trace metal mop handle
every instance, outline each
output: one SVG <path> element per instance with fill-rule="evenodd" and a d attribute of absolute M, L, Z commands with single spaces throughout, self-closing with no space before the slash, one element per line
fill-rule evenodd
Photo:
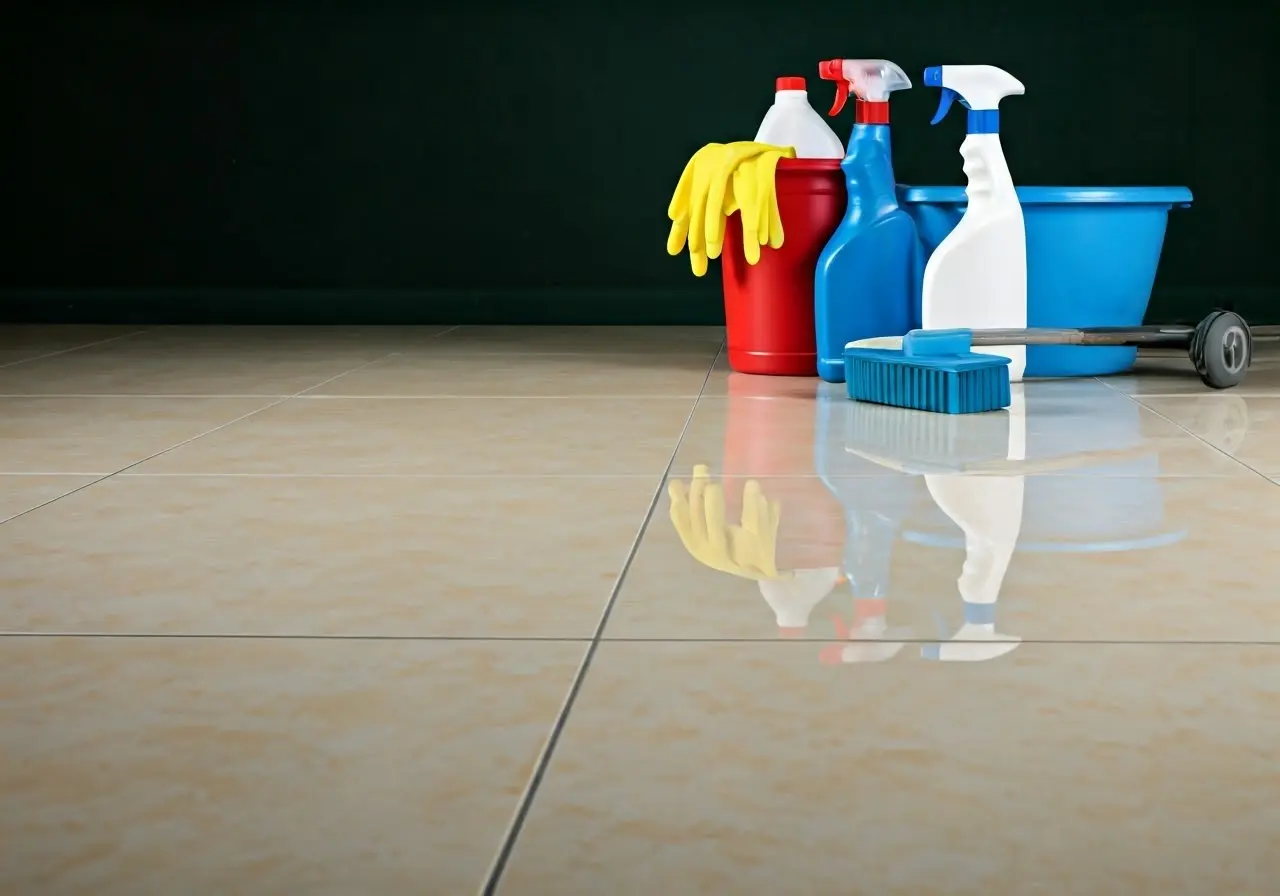
<path fill-rule="evenodd" d="M 1107 327 L 1075 329 L 1069 328 L 990 329 L 973 330 L 971 344 L 977 346 L 1020 345 L 1078 345 L 1167 347 L 1188 348 L 1196 327 L 1179 326 Z M 1280 339 L 1280 326 L 1260 326 L 1250 328 L 1251 338 L 1263 340 Z"/>
<path fill-rule="evenodd" d="M 1072 329 L 1068 328 L 995 329 L 973 330 L 971 344 L 976 346 L 1027 345 L 1169 346 L 1184 347 L 1189 344 L 1195 328 L 1182 326 L 1165 327 Z"/>

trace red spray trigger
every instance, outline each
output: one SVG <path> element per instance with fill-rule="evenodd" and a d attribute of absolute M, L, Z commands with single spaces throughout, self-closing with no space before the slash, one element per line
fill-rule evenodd
<path fill-rule="evenodd" d="M 843 59 L 823 60 L 819 64 L 819 74 L 821 79 L 836 81 L 836 94 L 833 106 L 827 115 L 832 116 L 839 114 L 846 102 L 849 94 L 849 85 L 843 75 Z"/>

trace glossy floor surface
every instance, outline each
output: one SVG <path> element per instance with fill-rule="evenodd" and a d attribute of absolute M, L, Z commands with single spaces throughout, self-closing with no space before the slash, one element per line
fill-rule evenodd
<path fill-rule="evenodd" d="M 1133 377 L 1025 384 L 1010 411 L 959 419 L 850 403 L 835 386 L 730 374 L 716 329 L 198 329 L 7 328 L 0 335 L 0 894 L 24 894 L 518 894 L 1196 894 L 1276 892 L 1280 847 L 1280 564 L 1280 354 L 1264 348 L 1244 388 L 1209 394 L 1176 354 L 1144 359 Z"/>

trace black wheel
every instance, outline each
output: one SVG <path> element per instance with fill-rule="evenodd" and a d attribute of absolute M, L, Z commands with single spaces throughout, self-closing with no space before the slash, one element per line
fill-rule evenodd
<path fill-rule="evenodd" d="M 1227 389 L 1238 385 L 1245 378 L 1252 359 L 1252 335 L 1246 322 L 1236 313 L 1224 311 L 1216 311 L 1200 322 L 1193 333 L 1189 351 L 1190 357 L 1203 383 L 1214 389 Z"/>

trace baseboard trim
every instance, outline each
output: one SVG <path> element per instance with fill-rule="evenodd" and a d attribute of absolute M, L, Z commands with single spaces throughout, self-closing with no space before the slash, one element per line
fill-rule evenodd
<path fill-rule="evenodd" d="M 0 323 L 79 323 L 145 325 L 177 324 L 338 325 L 487 324 L 540 325 L 723 325 L 724 315 L 718 279 L 683 290 L 660 289 L 430 290 L 240 290 L 0 289 Z M 1230 307 L 1255 324 L 1280 324 L 1280 288 L 1200 288 L 1158 289 L 1149 308 L 1148 323 L 1192 323 L 1214 307 Z"/>

